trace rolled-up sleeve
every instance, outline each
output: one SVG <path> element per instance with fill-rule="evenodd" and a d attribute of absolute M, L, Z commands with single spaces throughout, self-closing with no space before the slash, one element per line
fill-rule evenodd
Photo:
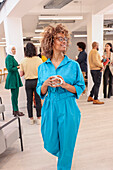
<path fill-rule="evenodd" d="M 85 84 L 82 72 L 81 71 L 79 64 L 77 62 L 77 74 L 76 79 L 74 85 L 74 86 L 76 90 L 76 98 L 78 99 L 83 91 L 85 90 Z"/>
<path fill-rule="evenodd" d="M 36 92 L 37 92 L 41 99 L 44 99 L 46 95 L 47 94 L 43 95 L 41 93 L 41 89 L 43 82 L 41 80 L 41 69 L 39 65 L 38 70 L 38 80 L 36 88 Z"/>

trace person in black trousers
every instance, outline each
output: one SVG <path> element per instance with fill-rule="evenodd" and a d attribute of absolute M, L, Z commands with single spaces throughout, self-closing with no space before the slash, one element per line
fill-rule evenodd
<path fill-rule="evenodd" d="M 112 51 L 113 53 L 112 49 L 112 45 L 111 43 L 107 43 L 105 46 L 105 49 L 103 57 L 104 72 L 103 80 L 104 78 L 104 98 L 108 97 L 109 99 L 112 95 L 112 88 L 113 74 L 113 55 Z M 107 84 L 108 86 L 108 94 L 107 91 Z"/>
<path fill-rule="evenodd" d="M 100 54 L 98 53 L 99 45 L 97 42 L 93 42 L 92 45 L 92 49 L 89 54 L 89 62 L 90 70 L 93 82 L 94 83 L 92 88 L 90 92 L 90 94 L 87 101 L 89 102 L 93 102 L 93 104 L 104 104 L 104 102 L 99 101 L 98 96 L 100 86 L 101 82 L 102 73 L 103 67 L 103 63 L 102 65 Z"/>
<path fill-rule="evenodd" d="M 78 52 L 79 50 L 80 52 L 78 56 L 78 59 L 76 60 L 79 64 L 82 71 L 83 73 L 84 71 L 87 75 L 87 54 L 85 50 L 86 48 L 86 44 L 83 42 L 78 42 L 77 44 L 78 48 Z"/>
<path fill-rule="evenodd" d="M 85 50 L 86 48 L 86 44 L 83 42 L 78 42 L 77 44 L 78 48 L 78 52 L 79 50 L 80 52 L 78 56 L 78 59 L 76 60 L 79 64 L 84 78 L 85 83 L 87 86 L 87 80 L 86 82 L 87 78 L 87 54 Z M 83 93 L 84 95 L 86 91 L 86 88 Z"/>
<path fill-rule="evenodd" d="M 38 77 L 37 70 L 39 65 L 42 64 L 42 61 L 37 55 L 35 46 L 31 43 L 27 43 L 25 50 L 25 56 L 24 58 L 21 62 L 20 67 L 20 76 L 23 76 L 24 74 L 25 82 L 25 87 L 27 98 L 27 104 L 28 116 L 30 119 L 30 124 L 34 124 L 33 111 L 33 105 L 32 107 L 33 101 L 33 91 L 35 95 L 36 106 L 37 120 L 36 119 L 37 124 L 40 124 L 41 122 L 41 100 L 39 96 L 36 92 L 36 88 Z"/>

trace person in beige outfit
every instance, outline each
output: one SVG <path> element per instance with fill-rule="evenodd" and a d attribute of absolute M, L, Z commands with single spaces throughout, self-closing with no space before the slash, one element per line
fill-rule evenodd
<path fill-rule="evenodd" d="M 98 98 L 99 88 L 101 83 L 101 79 L 102 75 L 103 65 L 101 61 L 101 58 L 98 52 L 99 46 L 100 45 L 96 42 L 93 42 L 92 45 L 92 49 L 89 54 L 89 62 L 91 75 L 93 80 L 94 84 L 90 92 L 90 94 L 87 101 L 89 102 L 93 101 L 93 104 L 104 104 L 104 102 L 99 101 Z"/>
<path fill-rule="evenodd" d="M 34 121 L 33 114 L 33 106 L 32 108 L 33 100 L 33 93 L 34 91 L 36 102 L 36 112 L 37 116 L 36 123 L 39 124 L 41 123 L 41 100 L 39 96 L 36 92 L 36 87 L 38 79 L 38 75 L 37 70 L 38 70 L 38 66 L 43 63 L 41 59 L 37 55 L 36 48 L 33 44 L 29 42 L 29 44 L 28 42 L 25 48 L 25 56 L 23 60 L 21 61 L 20 68 L 20 76 L 22 77 L 24 74 L 25 82 L 25 87 L 27 98 L 27 106 L 28 116 L 30 119 L 30 124 L 33 125 L 35 120 Z"/>

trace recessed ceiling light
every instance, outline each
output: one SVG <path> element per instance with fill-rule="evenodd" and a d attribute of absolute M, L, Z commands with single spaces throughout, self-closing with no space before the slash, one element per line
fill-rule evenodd
<path fill-rule="evenodd" d="M 42 44 L 38 43 L 32 43 L 36 46 L 40 46 Z"/>
<path fill-rule="evenodd" d="M 2 40 L 6 40 L 6 38 L 2 38 Z"/>
<path fill-rule="evenodd" d="M 42 29 L 37 29 L 34 31 L 40 33 L 43 32 L 45 31 Z"/>
<path fill-rule="evenodd" d="M 7 42 L 5 42 L 0 42 L 0 44 L 3 44 Z"/>
<path fill-rule="evenodd" d="M 0 44 L 1 47 L 5 47 L 7 45 L 2 44 L 1 46 Z"/>
<path fill-rule="evenodd" d="M 34 37 L 31 39 L 41 39 L 43 37 L 40 36 L 36 36 L 38 37 Z"/>
<path fill-rule="evenodd" d="M 108 31 L 112 30 L 113 32 L 113 28 L 103 28 L 103 30 L 110 30 Z"/>
<path fill-rule="evenodd" d="M 39 16 L 39 20 L 79 20 L 83 19 L 83 16 Z"/>
<path fill-rule="evenodd" d="M 74 35 L 74 37 L 87 37 L 87 35 L 83 34 L 85 35 Z"/>

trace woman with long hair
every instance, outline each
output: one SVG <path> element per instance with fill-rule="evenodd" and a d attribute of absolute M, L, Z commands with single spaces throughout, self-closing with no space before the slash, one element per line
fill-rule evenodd
<path fill-rule="evenodd" d="M 39 96 L 36 92 L 36 86 L 38 78 L 37 70 L 39 65 L 43 62 L 42 61 L 37 55 L 37 54 L 35 46 L 31 43 L 27 43 L 26 47 L 25 48 L 25 56 L 23 60 L 21 61 L 20 68 L 20 76 L 23 76 L 24 74 L 25 82 L 25 87 L 27 98 L 27 106 L 28 116 L 30 119 L 30 123 L 31 125 L 34 124 L 33 111 L 33 105 L 32 107 L 33 101 L 33 91 L 35 95 L 36 107 L 37 120 L 36 121 L 37 124 L 40 124 L 41 118 L 41 100 Z"/>
<path fill-rule="evenodd" d="M 108 97 L 109 99 L 112 95 L 112 88 L 113 74 L 113 55 L 112 51 L 113 53 L 112 48 L 112 44 L 110 43 L 106 43 L 105 48 L 104 54 L 103 57 L 104 73 L 104 77 L 103 75 L 104 81 L 104 98 Z M 108 86 L 108 94 L 107 91 L 107 84 Z"/>

